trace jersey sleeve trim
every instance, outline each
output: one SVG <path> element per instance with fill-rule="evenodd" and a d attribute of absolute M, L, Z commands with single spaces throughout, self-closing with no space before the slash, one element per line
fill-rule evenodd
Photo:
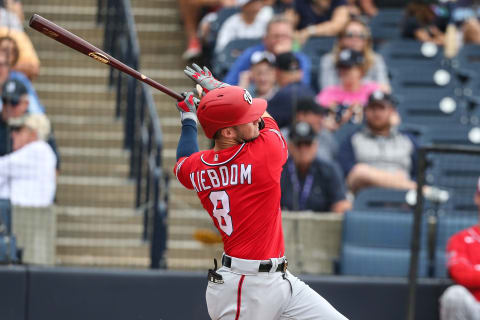
<path fill-rule="evenodd" d="M 269 129 L 269 131 L 273 132 L 278 136 L 282 143 L 282 147 L 285 148 L 285 144 L 284 139 L 282 135 L 278 130 L 274 129 Z"/>
<path fill-rule="evenodd" d="M 183 158 L 180 162 L 179 162 L 176 168 L 175 173 L 177 180 L 179 180 L 178 175 L 180 169 L 183 164 L 188 157 Z"/>

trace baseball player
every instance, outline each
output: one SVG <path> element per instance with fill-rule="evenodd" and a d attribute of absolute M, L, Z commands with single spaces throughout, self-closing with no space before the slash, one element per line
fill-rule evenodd
<path fill-rule="evenodd" d="M 182 120 L 182 130 L 177 150 L 177 163 L 174 169 L 175 176 L 186 188 L 195 190 L 204 208 L 208 212 L 223 238 L 224 248 L 222 267 L 209 270 L 206 298 L 209 315 L 213 319 L 346 319 L 317 293 L 287 270 L 280 210 L 280 175 L 288 155 L 286 142 L 273 118 L 266 112 L 267 102 L 262 99 L 253 99 L 247 90 L 236 86 L 230 86 L 215 79 L 209 70 L 193 65 L 193 69 L 187 66 L 185 73 L 203 88 L 204 95 L 200 101 L 190 92 L 185 94 L 185 99 L 177 104 Z M 214 140 L 214 148 L 204 151 L 198 151 L 197 134 L 197 118 L 207 137 Z"/>

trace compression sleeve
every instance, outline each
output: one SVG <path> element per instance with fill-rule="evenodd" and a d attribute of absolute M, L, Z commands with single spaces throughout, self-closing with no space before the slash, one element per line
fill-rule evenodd
<path fill-rule="evenodd" d="M 183 157 L 187 157 L 194 153 L 199 151 L 199 148 L 197 138 L 197 126 L 195 121 L 191 119 L 185 119 L 182 123 L 182 127 L 181 134 L 177 148 L 176 158 L 178 162 L 178 160 Z"/>

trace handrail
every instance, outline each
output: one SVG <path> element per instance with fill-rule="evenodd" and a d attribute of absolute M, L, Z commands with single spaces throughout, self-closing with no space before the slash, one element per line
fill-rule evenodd
<path fill-rule="evenodd" d="M 112 68 L 110 70 L 109 83 L 111 87 L 116 87 L 116 116 L 124 119 L 124 147 L 130 151 L 130 176 L 136 183 L 136 197 L 135 206 L 138 210 L 142 210 L 144 215 L 144 223 L 143 240 L 150 241 L 151 249 L 151 268 L 165 267 L 164 253 L 166 249 L 166 236 L 167 232 L 166 219 L 168 212 L 168 175 L 164 173 L 162 166 L 163 138 L 160 122 L 153 97 L 149 86 Z M 132 10 L 130 0 L 98 0 L 98 9 L 97 22 L 105 24 L 104 45 L 105 51 L 138 71 L 139 64 L 140 48 Z"/>

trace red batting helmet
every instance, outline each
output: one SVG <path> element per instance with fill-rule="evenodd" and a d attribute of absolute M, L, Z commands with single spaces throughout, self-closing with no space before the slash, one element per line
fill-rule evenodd
<path fill-rule="evenodd" d="M 267 108 L 267 104 L 266 100 L 257 98 L 253 99 L 247 90 L 237 86 L 228 86 L 211 90 L 202 98 L 197 110 L 198 119 L 207 137 L 211 139 L 218 130 L 224 128 L 247 123 L 257 120 L 261 117 Z"/>

